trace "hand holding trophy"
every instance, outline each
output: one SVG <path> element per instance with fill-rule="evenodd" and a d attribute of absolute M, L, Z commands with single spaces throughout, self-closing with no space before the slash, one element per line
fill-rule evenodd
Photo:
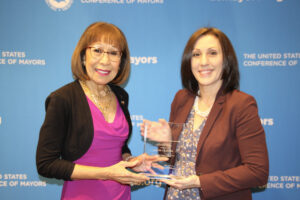
<path fill-rule="evenodd" d="M 150 120 L 144 120 L 143 124 L 141 126 L 141 134 L 146 138 L 152 141 L 164 143 L 171 143 L 172 139 L 171 130 L 169 124 L 166 120 L 160 118 L 158 122 L 148 121 Z"/>
<path fill-rule="evenodd" d="M 131 169 L 136 172 L 150 172 L 151 174 L 155 174 L 155 171 L 152 169 L 155 168 L 162 170 L 165 168 L 159 164 L 157 163 L 162 162 L 170 160 L 166 157 L 161 156 L 157 155 L 149 155 L 146 153 L 144 153 L 140 155 L 139 156 L 130 158 L 128 161 L 131 162 L 136 162 L 136 165 L 133 167 Z"/>

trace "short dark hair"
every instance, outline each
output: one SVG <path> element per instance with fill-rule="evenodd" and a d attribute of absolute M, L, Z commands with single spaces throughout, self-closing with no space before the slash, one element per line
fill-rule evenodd
<path fill-rule="evenodd" d="M 182 56 L 181 69 L 181 79 L 183 87 L 191 92 L 196 95 L 199 89 L 198 83 L 193 74 L 191 68 L 191 64 L 192 52 L 194 48 L 195 44 L 199 38 L 205 35 L 211 35 L 215 36 L 218 40 L 221 46 L 223 55 L 223 67 L 221 79 L 224 81 L 222 86 L 223 90 L 223 93 L 227 93 L 239 88 L 239 80 L 240 78 L 237 58 L 233 47 L 229 39 L 223 32 L 216 28 L 210 27 L 201 28 L 192 34 L 186 45 Z"/>
<path fill-rule="evenodd" d="M 87 47 L 93 43 L 99 41 L 103 41 L 113 45 L 118 48 L 122 53 L 119 71 L 115 78 L 110 82 L 117 85 L 122 85 L 128 78 L 130 71 L 130 55 L 126 38 L 123 32 L 117 27 L 115 25 L 103 22 L 97 22 L 92 24 L 85 30 L 77 44 L 72 56 L 71 65 L 73 75 L 74 79 L 85 80 L 89 80 L 85 67 L 83 63 L 83 60 Z"/>

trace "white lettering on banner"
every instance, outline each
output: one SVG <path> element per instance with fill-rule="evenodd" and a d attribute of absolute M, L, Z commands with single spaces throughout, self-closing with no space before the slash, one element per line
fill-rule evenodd
<path fill-rule="evenodd" d="M 246 67 L 291 67 L 295 66 L 299 63 L 300 57 L 300 53 L 296 52 L 294 53 L 248 53 L 244 53 L 243 56 L 244 59 L 243 64 Z"/>
<path fill-rule="evenodd" d="M 292 182 L 300 182 L 300 176 L 281 176 L 280 179 L 281 181 Z"/>
<path fill-rule="evenodd" d="M 46 185 L 47 185 L 45 181 L 38 181 L 40 180 L 34 181 L 29 181 L 27 180 L 28 178 L 27 174 L 20 174 L 6 173 L 4 174 L 0 174 L 0 188 L 3 187 L 14 187 L 18 186 L 23 187 L 46 187 Z"/>
<path fill-rule="evenodd" d="M 0 188 L 3 187 L 7 187 L 8 185 L 7 186 L 7 181 L 0 181 Z"/>
<path fill-rule="evenodd" d="M 277 53 L 267 53 L 265 54 L 261 53 L 260 55 L 259 53 L 257 57 L 260 59 L 280 59 L 281 58 L 281 54 Z"/>
<path fill-rule="evenodd" d="M 268 66 L 272 67 L 281 66 L 287 66 L 287 62 L 283 60 L 277 61 L 266 61 L 262 60 L 264 61 L 245 61 L 244 60 L 243 65 L 248 67 L 249 66 Z"/>
<path fill-rule="evenodd" d="M 140 127 L 143 122 L 144 118 L 143 115 L 131 115 L 132 125 L 133 126 Z"/>
<path fill-rule="evenodd" d="M 273 126 L 274 124 L 274 119 L 272 118 L 261 118 L 260 121 L 261 119 L 261 124 L 264 126 Z"/>
<path fill-rule="evenodd" d="M 30 65 L 45 65 L 45 63 L 46 65 L 45 60 L 39 60 L 29 59 L 31 60 L 27 59 L 21 59 L 20 61 L 19 59 L 19 64 Z"/>
<path fill-rule="evenodd" d="M 284 184 L 282 183 L 268 183 L 267 186 L 267 188 L 284 189 Z"/>
<path fill-rule="evenodd" d="M 137 0 L 137 3 L 142 3 L 142 4 L 146 3 L 151 4 L 162 4 L 165 2 L 162 0 Z"/>
<path fill-rule="evenodd" d="M 267 188 L 278 189 L 300 189 L 300 176 L 269 176 L 269 180 L 267 186 Z"/>
<path fill-rule="evenodd" d="M 46 182 L 44 181 L 21 181 L 20 184 L 20 186 L 31 187 L 44 187 L 46 186 Z"/>
<path fill-rule="evenodd" d="M 25 174 L 4 174 L 3 177 L 3 179 L 11 179 L 9 180 L 14 179 L 26 180 L 27 179 L 27 175 Z"/>
<path fill-rule="evenodd" d="M 283 55 L 284 59 L 300 59 L 300 53 L 284 53 Z"/>
<path fill-rule="evenodd" d="M 131 64 L 133 64 L 137 66 L 137 65 L 142 64 L 157 64 L 158 62 L 158 58 L 156 57 L 147 57 L 143 56 L 145 57 L 132 57 L 130 58 L 131 62 Z"/>
<path fill-rule="evenodd" d="M 24 65 L 34 65 L 45 66 L 46 64 L 46 63 L 45 59 L 26 59 L 27 54 L 25 52 L 13 51 L 3 51 L 1 52 L 0 65 L 7 65 L 5 64 L 12 65 L 17 65 L 15 64 Z"/>
<path fill-rule="evenodd" d="M 12 58 L 10 57 L 18 58 L 22 58 L 26 57 L 26 56 L 25 52 L 14 52 L 6 51 L 2 51 L 1 56 L 3 57 L 7 57 Z"/>

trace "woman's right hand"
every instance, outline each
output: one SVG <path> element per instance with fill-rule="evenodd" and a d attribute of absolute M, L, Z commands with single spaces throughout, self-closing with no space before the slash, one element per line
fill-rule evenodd
<path fill-rule="evenodd" d="M 167 121 L 163 119 L 159 119 L 159 121 L 157 122 L 150 121 L 148 120 L 144 120 L 142 125 L 141 126 L 141 135 L 145 137 L 150 140 L 157 142 L 164 143 L 170 143 L 172 140 L 171 130 Z M 147 128 L 147 134 L 145 134 L 145 128 Z"/>
<path fill-rule="evenodd" d="M 121 161 L 118 163 L 109 167 L 106 167 L 105 170 L 106 177 L 105 179 L 109 180 L 113 180 L 118 182 L 122 184 L 127 184 L 134 185 L 139 184 L 143 182 L 147 181 L 150 179 L 146 176 L 141 174 L 138 174 L 131 172 L 125 168 L 131 168 L 135 167 L 138 163 L 139 162 L 138 160 L 130 162 L 122 161 Z"/>

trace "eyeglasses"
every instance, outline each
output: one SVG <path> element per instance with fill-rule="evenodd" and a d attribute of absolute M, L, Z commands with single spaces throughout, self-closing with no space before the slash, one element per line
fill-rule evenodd
<path fill-rule="evenodd" d="M 108 57 L 111 61 L 119 61 L 122 55 L 122 52 L 120 51 L 106 51 L 98 47 L 88 47 L 89 50 L 90 48 L 90 53 L 93 58 L 96 59 L 101 59 L 104 55 L 106 53 Z"/>

